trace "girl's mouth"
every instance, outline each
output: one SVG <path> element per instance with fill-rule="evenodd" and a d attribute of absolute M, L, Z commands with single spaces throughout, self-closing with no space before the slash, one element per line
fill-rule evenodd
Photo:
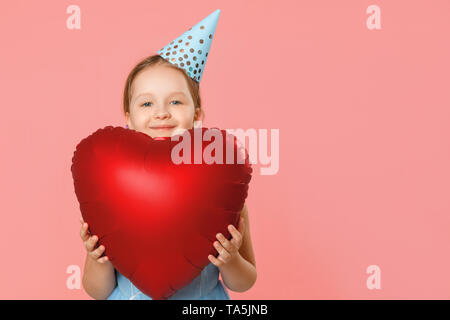
<path fill-rule="evenodd" d="M 156 130 L 161 130 L 159 131 L 167 130 L 175 128 L 175 126 L 162 126 L 160 127 L 150 127 L 151 129 Z"/>

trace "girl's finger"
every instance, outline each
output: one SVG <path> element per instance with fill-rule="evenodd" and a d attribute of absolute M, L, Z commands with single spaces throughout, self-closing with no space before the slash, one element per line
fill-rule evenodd
<path fill-rule="evenodd" d="M 83 241 L 86 241 L 89 237 L 87 233 L 87 224 L 83 224 L 82 229 L 81 227 L 80 235 Z"/>
<path fill-rule="evenodd" d="M 218 258 L 224 262 L 228 261 L 231 257 L 231 256 L 230 252 L 225 249 L 219 242 L 215 241 L 213 245 L 218 252 L 220 254 Z"/>
<path fill-rule="evenodd" d="M 227 239 L 220 233 L 216 236 L 220 243 L 225 250 L 229 252 L 233 252 L 237 250 L 237 249 L 234 244 Z"/>
<path fill-rule="evenodd" d="M 106 256 L 102 257 L 97 260 L 99 263 L 106 263 L 104 262 L 108 261 L 109 258 Z"/>
<path fill-rule="evenodd" d="M 223 261 L 216 258 L 212 255 L 208 255 L 208 259 L 216 266 L 219 267 L 224 263 Z"/>
<path fill-rule="evenodd" d="M 88 252 L 90 252 L 92 251 L 98 239 L 99 238 L 96 235 L 92 236 L 85 242 L 86 246 L 86 250 L 87 248 Z"/>
<path fill-rule="evenodd" d="M 98 248 L 90 252 L 90 255 L 95 259 L 96 259 L 100 258 L 103 253 L 105 249 L 106 248 L 102 245 L 101 244 Z"/>
<path fill-rule="evenodd" d="M 237 247 L 240 247 L 240 245 L 242 241 L 242 235 L 233 225 L 229 225 L 228 229 L 230 233 L 231 233 L 233 238 L 229 241 L 232 243 Z"/>

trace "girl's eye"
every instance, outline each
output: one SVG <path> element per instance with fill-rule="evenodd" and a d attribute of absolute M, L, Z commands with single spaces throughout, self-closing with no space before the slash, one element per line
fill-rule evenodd
<path fill-rule="evenodd" d="M 146 104 L 152 103 L 150 102 L 146 102 L 144 103 L 140 105 L 143 106 L 150 106 Z M 172 102 L 179 102 L 177 103 L 175 104 L 180 104 L 181 102 L 177 100 L 173 100 Z"/>

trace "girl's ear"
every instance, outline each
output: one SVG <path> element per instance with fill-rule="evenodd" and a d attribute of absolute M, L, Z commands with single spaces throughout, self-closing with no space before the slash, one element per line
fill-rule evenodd
<path fill-rule="evenodd" d="M 201 113 L 201 108 L 199 107 L 197 107 L 195 111 L 194 121 L 198 121 L 200 119 Z"/>
<path fill-rule="evenodd" d="M 132 127 L 130 125 L 129 115 L 129 112 L 126 112 L 126 120 L 128 128 Z"/>

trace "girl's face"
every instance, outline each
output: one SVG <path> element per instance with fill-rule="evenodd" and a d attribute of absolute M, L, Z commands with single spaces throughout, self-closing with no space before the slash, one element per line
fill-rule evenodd
<path fill-rule="evenodd" d="M 130 112 L 126 113 L 127 124 L 129 128 L 147 134 L 153 138 L 158 137 L 169 137 L 177 133 L 181 130 L 193 128 L 194 120 L 198 119 L 199 113 L 199 107 L 195 111 L 194 103 L 189 90 L 187 81 L 181 72 L 168 66 L 160 65 L 156 65 L 145 69 L 138 74 L 135 78 L 132 85 L 131 92 Z M 167 128 L 157 128 L 161 126 L 169 127 Z"/>

